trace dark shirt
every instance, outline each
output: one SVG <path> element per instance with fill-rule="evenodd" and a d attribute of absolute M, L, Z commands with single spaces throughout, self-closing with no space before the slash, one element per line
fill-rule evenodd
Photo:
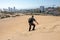
<path fill-rule="evenodd" d="M 37 21 L 33 18 L 29 18 L 28 22 L 31 24 L 35 21 Z"/>

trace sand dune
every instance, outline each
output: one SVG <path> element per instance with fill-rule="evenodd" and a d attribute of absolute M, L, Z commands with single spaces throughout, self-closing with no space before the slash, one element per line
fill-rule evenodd
<path fill-rule="evenodd" d="M 35 19 L 38 21 L 39 25 L 36 25 L 36 30 L 34 31 L 29 32 L 28 29 L 29 27 L 28 22 L 28 18 L 32 16 L 26 15 L 28 16 L 24 15 L 26 16 L 20 16 L 12 18 L 13 17 L 10 18 L 0 19 L 0 40 L 60 40 L 60 17 L 59 16 L 55 17 L 57 16 L 41 16 L 35 15 Z"/>

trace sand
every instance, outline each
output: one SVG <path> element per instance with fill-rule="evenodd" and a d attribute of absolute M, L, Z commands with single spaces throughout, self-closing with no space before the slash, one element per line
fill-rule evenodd
<path fill-rule="evenodd" d="M 60 16 L 42 16 L 38 15 L 40 16 L 36 15 L 35 14 L 35 19 L 38 21 L 39 25 L 36 24 L 36 30 L 34 31 L 30 31 L 29 33 L 28 29 L 29 27 L 28 22 L 28 18 L 32 16 L 26 15 L 28 16 L 25 15 L 23 16 L 13 17 L 2 19 L 0 19 L 0 40 L 60 40 Z"/>

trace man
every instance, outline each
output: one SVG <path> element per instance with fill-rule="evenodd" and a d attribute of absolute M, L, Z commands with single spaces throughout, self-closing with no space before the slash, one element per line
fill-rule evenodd
<path fill-rule="evenodd" d="M 33 25 L 33 29 L 32 30 L 35 30 L 35 26 L 34 21 L 38 24 L 38 23 L 35 19 L 33 15 L 32 15 L 31 19 L 30 17 L 28 21 L 29 25 L 29 31 L 31 31 L 31 28 Z"/>

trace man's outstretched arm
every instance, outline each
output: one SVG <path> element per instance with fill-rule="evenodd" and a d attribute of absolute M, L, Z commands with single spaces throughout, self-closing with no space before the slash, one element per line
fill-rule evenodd
<path fill-rule="evenodd" d="M 34 20 L 38 25 L 38 23 L 34 18 Z"/>
<path fill-rule="evenodd" d="M 38 22 L 36 20 L 35 22 L 38 24 Z"/>

